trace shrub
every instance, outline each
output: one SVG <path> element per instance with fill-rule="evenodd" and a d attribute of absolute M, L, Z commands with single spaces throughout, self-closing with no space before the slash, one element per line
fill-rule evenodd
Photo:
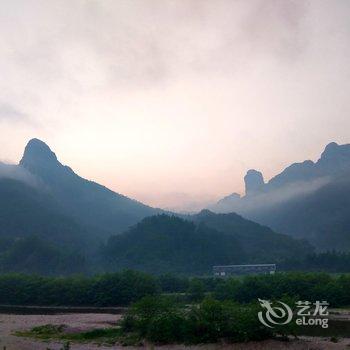
<path fill-rule="evenodd" d="M 216 342 L 222 339 L 232 342 L 268 339 L 274 335 L 271 330 L 263 326 L 259 321 L 257 317 L 258 308 L 257 305 L 246 305 L 242 306 L 230 301 L 221 302 L 213 299 L 205 299 L 200 304 L 187 307 L 184 305 L 174 303 L 171 299 L 163 298 L 147 297 L 135 304 L 125 316 L 121 323 L 121 329 L 125 334 L 132 333 L 137 333 L 140 339 L 144 339 L 156 343 L 191 343 L 195 344 Z"/>
<path fill-rule="evenodd" d="M 189 286 L 187 293 L 189 297 L 190 301 L 202 301 L 205 295 L 205 286 L 203 282 L 200 279 L 196 278 L 195 278 L 190 281 Z"/>

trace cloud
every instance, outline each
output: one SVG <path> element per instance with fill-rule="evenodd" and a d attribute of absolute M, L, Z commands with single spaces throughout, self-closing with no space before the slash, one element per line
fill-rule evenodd
<path fill-rule="evenodd" d="M 2 2 L 1 27 L 5 41 L 2 45 L 6 49 L 4 59 L 11 58 L 12 69 L 17 67 L 22 79 L 31 79 L 33 85 L 37 84 L 51 86 L 64 82 L 70 84 L 72 89 L 86 89 L 100 87 L 124 87 L 141 88 L 191 74 L 202 74 L 208 72 L 223 74 L 240 69 L 243 64 L 257 60 L 256 54 L 266 54 L 290 60 L 302 52 L 305 35 L 302 25 L 307 6 L 301 2 L 272 0 L 232 1 L 191 0 L 174 2 L 169 0 L 105 1 L 27 1 L 12 0 Z M 12 23 L 16 23 L 15 30 Z"/>
<path fill-rule="evenodd" d="M 184 1 L 164 0 L 2 0 L 0 4 L 0 28 L 2 35 L 0 45 L 1 101 L 8 103 L 0 114 L 1 130 L 0 147 L 4 158 L 15 160 L 20 156 L 25 142 L 34 136 L 49 140 L 65 161 L 87 177 L 106 184 L 119 192 L 139 198 L 144 193 L 188 193 L 188 198 L 168 197 L 165 206 L 196 207 L 198 193 L 203 193 L 204 198 L 217 198 L 231 192 L 242 192 L 243 186 L 242 177 L 248 168 L 259 168 L 269 178 L 289 164 L 300 159 L 313 158 L 324 145 L 334 140 L 341 143 L 348 142 L 350 122 L 348 96 L 350 85 L 350 47 L 348 43 L 350 32 L 350 2 L 346 0 L 299 1 L 295 0 L 188 0 Z M 155 205 L 164 203 L 161 196 L 151 201 Z"/>
<path fill-rule="evenodd" d="M 10 104 L 4 103 L 0 103 L 0 121 L 2 120 L 13 121 L 17 121 L 21 120 L 29 118 L 28 117 L 28 116 Z"/>
<path fill-rule="evenodd" d="M 296 198 L 313 193 L 330 182 L 330 178 L 326 176 L 309 181 L 299 181 L 288 184 L 280 188 L 274 189 L 268 192 L 255 195 L 251 197 L 247 196 L 240 198 L 236 198 L 231 201 L 222 201 L 211 207 L 214 211 L 221 212 L 231 212 L 236 211 L 244 215 L 272 208 Z"/>
<path fill-rule="evenodd" d="M 13 179 L 19 181 L 24 182 L 32 186 L 38 186 L 39 183 L 37 179 L 25 169 L 17 165 L 0 162 L 0 179 L 5 178 Z"/>

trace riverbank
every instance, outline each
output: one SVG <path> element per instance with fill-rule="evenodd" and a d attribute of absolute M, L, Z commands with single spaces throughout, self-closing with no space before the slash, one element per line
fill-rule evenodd
<path fill-rule="evenodd" d="M 62 342 L 51 341 L 47 342 L 24 338 L 15 336 L 13 332 L 27 330 L 33 327 L 49 324 L 66 324 L 69 328 L 70 332 L 79 332 L 91 330 L 98 328 L 107 328 L 115 326 L 121 315 L 101 313 L 76 313 L 74 314 L 36 315 L 18 315 L 0 314 L 0 349 L 6 346 L 6 350 L 46 350 L 49 348 L 52 350 L 58 350 L 62 347 Z M 201 346 L 191 346 L 175 345 L 154 347 L 154 349 L 167 350 L 178 350 L 182 349 L 195 350 L 311 350 L 343 350 L 350 349 L 350 338 L 340 338 L 335 342 L 330 340 L 330 337 L 302 337 L 301 339 L 285 342 L 273 340 L 269 340 L 260 342 L 254 342 L 230 344 L 208 344 Z M 98 350 L 125 349 L 125 347 L 119 346 L 101 346 L 91 343 L 72 343 L 71 350 Z M 143 347 L 134 347 L 126 348 L 132 350 L 150 348 L 147 345 Z"/>
<path fill-rule="evenodd" d="M 126 307 L 83 307 L 61 306 L 40 306 L 6 305 L 0 305 L 0 314 L 28 315 L 44 315 L 67 314 L 88 314 L 86 313 L 95 314 L 117 314 L 117 315 L 125 313 L 127 309 Z"/>

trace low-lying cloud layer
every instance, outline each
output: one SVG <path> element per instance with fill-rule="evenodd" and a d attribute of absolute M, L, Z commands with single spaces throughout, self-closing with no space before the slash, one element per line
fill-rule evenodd
<path fill-rule="evenodd" d="M 312 193 L 323 187 L 325 185 L 330 181 L 330 177 L 322 177 L 309 181 L 300 181 L 288 184 L 282 187 L 274 189 L 268 192 L 257 194 L 251 197 L 247 196 L 242 198 L 237 198 L 232 201 L 220 201 L 218 204 L 211 207 L 214 211 L 226 213 L 233 212 L 237 212 L 242 214 L 259 212 L 262 211 L 269 210 L 274 207 L 292 200 Z"/>
<path fill-rule="evenodd" d="M 0 162 L 0 179 L 11 179 L 20 181 L 33 186 L 38 185 L 38 180 L 31 174 L 25 169 L 19 166 L 11 164 L 5 164 L 7 163 Z"/>

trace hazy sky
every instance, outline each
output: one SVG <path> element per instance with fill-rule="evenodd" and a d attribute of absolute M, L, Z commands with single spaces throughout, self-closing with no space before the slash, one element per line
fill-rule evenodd
<path fill-rule="evenodd" d="M 267 180 L 292 162 L 309 158 L 315 160 L 328 142 L 350 143 L 350 0 L 332 0 L 293 1 L 285 0 L 175 0 L 101 0 L 97 1 L 61 0 L 0 0 L 0 160 L 18 162 L 28 139 L 37 137 L 48 143 L 64 164 L 69 164 L 78 174 L 102 183 L 119 192 L 153 205 L 175 208 L 194 208 L 233 192 L 243 192 L 243 175 L 250 168 L 260 169 Z"/>

